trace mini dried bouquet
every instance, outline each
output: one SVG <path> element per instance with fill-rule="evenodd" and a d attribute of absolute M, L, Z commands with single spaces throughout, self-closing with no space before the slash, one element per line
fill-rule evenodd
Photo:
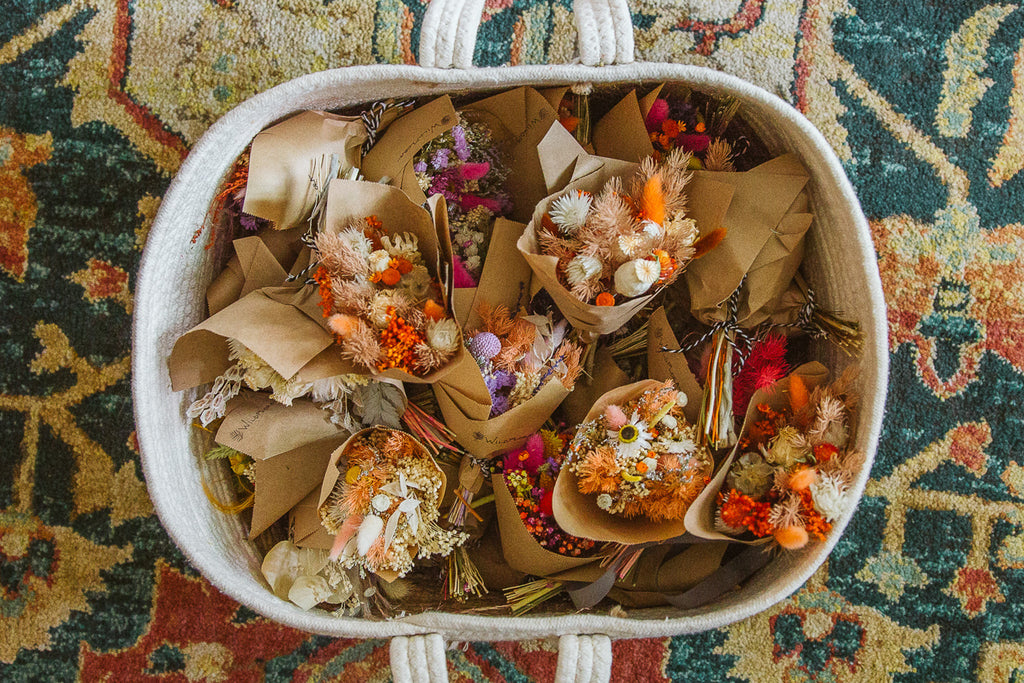
<path fill-rule="evenodd" d="M 592 540 L 577 537 L 563 531 L 554 520 L 552 503 L 556 478 L 560 470 L 572 433 L 552 430 L 541 430 L 530 436 L 523 447 L 511 450 L 503 457 L 503 476 L 522 523 L 540 546 L 546 550 L 570 557 L 587 557 L 597 552 L 599 545 Z"/>
<path fill-rule="evenodd" d="M 414 559 L 447 555 L 467 540 L 468 535 L 462 532 L 444 529 L 438 525 L 439 509 L 445 486 L 445 478 L 425 447 L 407 433 L 380 427 L 375 427 L 355 433 L 332 457 L 332 467 L 321 491 L 320 519 L 323 526 L 336 537 L 329 557 L 347 567 L 359 567 L 389 580 L 403 576 L 413 568 Z M 332 471 L 339 476 L 333 483 L 329 478 Z"/>
<path fill-rule="evenodd" d="M 698 230 L 694 220 L 686 217 L 686 186 L 691 177 L 687 169 L 690 156 L 679 150 L 666 156 L 662 163 L 649 158 L 640 164 L 626 192 L 619 177 L 614 177 L 595 195 L 579 189 L 568 189 L 551 203 L 535 230 L 541 254 L 558 258 L 557 271 L 560 282 L 581 302 L 601 306 L 610 306 L 647 294 L 675 280 L 689 262 L 697 256 Z"/>
<path fill-rule="evenodd" d="M 453 251 L 455 287 L 472 287 L 477 285 L 486 254 L 491 223 L 495 217 L 508 215 L 512 207 L 511 197 L 505 184 L 509 171 L 492 138 L 490 128 L 480 123 L 467 121 L 460 115 L 459 124 L 426 144 L 416 157 L 413 167 L 420 187 L 427 195 L 443 195 L 446 200 Z"/>
<path fill-rule="evenodd" d="M 338 232 L 320 231 L 315 238 L 315 251 L 320 264 L 313 277 L 319 285 L 320 304 L 331 331 L 336 335 L 343 357 L 373 372 L 383 372 L 393 369 L 421 378 L 441 369 L 454 357 L 461 344 L 461 334 L 458 325 L 438 302 L 444 300 L 439 284 L 429 272 L 419 248 L 417 237 L 411 233 L 388 233 L 376 217 L 370 216 Z"/>
<path fill-rule="evenodd" d="M 854 504 L 848 489 L 862 461 L 860 454 L 851 448 L 851 412 L 855 399 L 845 390 L 846 380 L 809 392 L 800 376 L 792 375 L 789 384 L 789 405 L 779 411 L 764 403 L 756 405 L 753 423 L 737 452 L 742 454 L 729 464 L 722 489 L 717 495 L 716 530 L 728 535 L 750 534 L 758 538 L 771 537 L 785 549 L 797 549 L 806 545 L 811 537 L 824 540 L 834 522 Z"/>
<path fill-rule="evenodd" d="M 713 463 L 710 453 L 696 445 L 694 428 L 686 422 L 682 409 L 687 398 L 669 382 L 656 383 L 627 401 L 609 403 L 600 413 L 579 426 L 569 448 L 566 468 L 576 476 L 579 493 L 596 496 L 597 507 L 609 513 L 626 517 L 644 517 L 656 522 L 682 519 L 689 505 L 707 484 Z"/>
<path fill-rule="evenodd" d="M 545 316 L 511 317 L 506 306 L 491 307 L 485 304 L 477 308 L 482 320 L 479 329 L 467 335 L 468 350 L 479 365 L 492 400 L 491 417 L 496 417 L 522 404 L 536 395 L 549 380 L 558 379 L 567 390 L 571 391 L 581 370 L 580 363 L 582 348 L 566 338 L 568 325 L 563 321 L 555 325 Z"/>

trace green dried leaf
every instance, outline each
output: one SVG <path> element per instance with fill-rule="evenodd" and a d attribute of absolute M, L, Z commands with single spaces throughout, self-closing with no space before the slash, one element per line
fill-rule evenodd
<path fill-rule="evenodd" d="M 404 392 L 400 387 L 390 383 L 375 381 L 357 387 L 353 393 L 352 400 L 355 413 L 365 427 L 381 425 L 397 429 L 401 428 L 401 416 L 405 413 L 406 399 Z"/>
<path fill-rule="evenodd" d="M 239 454 L 239 452 L 229 447 L 222 445 L 218 445 L 207 452 L 203 457 L 207 460 L 213 460 L 225 458 L 229 458 L 234 455 Z"/>

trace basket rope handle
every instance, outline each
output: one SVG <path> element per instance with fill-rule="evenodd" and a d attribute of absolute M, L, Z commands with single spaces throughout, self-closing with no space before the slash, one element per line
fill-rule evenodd
<path fill-rule="evenodd" d="M 419 65 L 429 68 L 471 68 L 479 28 L 486 0 L 431 0 L 422 22 L 420 36 Z M 632 20 L 627 0 L 573 0 L 573 5 L 577 34 L 580 62 L 589 66 L 630 63 L 634 61 L 634 41 Z"/>
<path fill-rule="evenodd" d="M 395 683 L 446 683 L 448 679 L 444 640 L 438 633 L 412 636 L 396 636 L 391 639 L 389 650 L 392 676 Z"/>

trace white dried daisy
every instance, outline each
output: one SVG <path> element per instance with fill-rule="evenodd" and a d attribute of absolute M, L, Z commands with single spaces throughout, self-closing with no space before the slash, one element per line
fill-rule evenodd
<path fill-rule="evenodd" d="M 651 448 L 652 435 L 648 429 L 646 424 L 635 411 L 628 421 L 618 429 L 610 429 L 606 430 L 608 440 L 616 449 L 619 455 L 627 459 L 636 459 L 647 453 Z"/>
<path fill-rule="evenodd" d="M 628 259 L 635 258 L 647 249 L 647 238 L 642 234 L 626 234 L 618 236 L 617 245 L 620 257 Z"/>
<path fill-rule="evenodd" d="M 578 191 L 570 191 L 560 197 L 553 202 L 549 211 L 550 218 L 559 228 L 562 233 L 568 236 L 573 234 L 585 225 L 592 203 L 592 198 L 589 194 Z"/>
<path fill-rule="evenodd" d="M 574 286 L 587 281 L 601 273 L 603 268 L 600 260 L 594 256 L 579 254 L 572 259 L 566 266 L 566 278 L 570 286 Z"/>

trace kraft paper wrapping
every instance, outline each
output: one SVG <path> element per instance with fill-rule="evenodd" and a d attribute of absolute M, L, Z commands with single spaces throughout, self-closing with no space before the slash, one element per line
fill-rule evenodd
<path fill-rule="evenodd" d="M 613 177 L 620 177 L 627 186 L 638 166 L 634 163 L 589 155 L 561 125 L 551 126 L 541 145 L 540 152 L 549 189 L 558 188 L 535 207 L 530 223 L 516 244 L 534 273 L 533 290 L 544 288 L 573 327 L 597 335 L 607 334 L 619 329 L 655 297 L 660 289 L 613 306 L 597 306 L 580 301 L 559 280 L 557 272 L 558 260 L 554 257 L 541 254 L 536 234 L 543 216 L 551 205 L 566 190 L 585 190 L 596 195 Z M 721 226 L 731 204 L 733 192 L 728 184 L 706 178 L 702 184 L 689 186 L 687 215 L 695 220 L 699 229 L 705 234 Z M 688 264 L 687 268 L 691 267 L 700 260 Z"/>
<path fill-rule="evenodd" d="M 538 430 L 570 392 L 558 377 L 552 376 L 533 398 L 494 418 L 473 419 L 457 406 L 456 400 L 465 399 L 458 388 L 462 382 L 475 383 L 475 378 L 460 377 L 458 372 L 447 375 L 444 382 L 434 385 L 435 396 L 447 426 L 455 433 L 457 441 L 470 453 L 479 458 L 487 458 L 521 446 L 525 443 L 529 436 Z M 489 416 L 491 403 L 489 393 L 485 407 Z M 477 366 L 474 372 L 482 385 L 482 377 Z M 467 373 L 474 371 L 467 368 Z"/>
<path fill-rule="evenodd" d="M 580 494 L 577 476 L 564 466 L 557 476 L 553 499 L 553 510 L 555 518 L 560 527 L 570 534 L 599 541 L 608 541 L 630 545 L 660 541 L 683 535 L 688 530 L 682 519 L 657 522 L 642 517 L 630 518 L 611 514 L 598 507 L 595 495 Z M 605 394 L 597 400 L 585 417 L 584 422 L 596 418 L 611 404 L 623 404 L 662 383 L 650 379 L 617 388 Z"/>
<path fill-rule="evenodd" d="M 522 222 L 528 221 L 534 206 L 549 193 L 545 184 L 538 152 L 538 144 L 552 125 L 557 123 L 557 105 L 553 106 L 546 97 L 533 88 L 522 87 L 495 95 L 462 107 L 461 112 L 469 119 L 486 125 L 491 131 L 493 139 L 505 156 L 510 171 L 506 184 L 513 199 L 512 219 Z M 552 99 L 555 93 L 547 93 Z"/>
<path fill-rule="evenodd" d="M 330 422 L 325 412 L 308 399 L 296 399 L 290 407 L 277 403 L 264 393 L 242 392 L 229 402 L 224 419 L 217 431 L 215 441 L 252 457 L 254 461 L 255 487 L 251 527 L 249 537 L 253 538 L 264 531 L 312 492 L 319 490 L 331 453 L 349 436 L 348 432 Z"/>
<path fill-rule="evenodd" d="M 333 364 L 334 371 L 328 376 L 353 372 L 355 367 L 341 360 L 333 346 L 333 337 L 321 324 L 322 317 L 317 307 L 319 297 L 315 286 L 268 287 L 254 291 L 210 317 L 180 337 L 173 347 L 169 361 L 172 389 L 178 391 L 214 381 L 230 366 L 227 338 L 236 339 L 286 379 L 291 379 L 307 364 L 314 361 Z M 317 359 L 324 352 L 333 357 Z"/>
<path fill-rule="evenodd" d="M 579 558 L 566 556 L 547 550 L 541 546 L 524 525 L 502 474 L 494 474 L 492 478 L 498 522 L 504 557 L 509 566 L 526 574 L 541 576 L 551 576 L 567 570 L 572 570 L 599 563 L 600 557 Z M 595 574 L 601 574 L 599 569 Z"/>
<path fill-rule="evenodd" d="M 662 381 L 672 379 L 675 384 L 689 399 L 702 397 L 703 390 L 691 370 L 684 354 L 663 352 L 662 347 L 674 350 L 681 348 L 669 323 L 664 307 L 659 307 L 650 317 L 648 323 L 647 349 L 648 357 L 648 375 L 650 379 Z M 701 400 L 689 400 L 683 408 L 684 415 L 690 424 L 696 424 L 700 408 Z"/>
<path fill-rule="evenodd" d="M 645 123 L 646 112 L 650 110 L 650 103 L 643 109 L 634 89 L 618 103 L 593 126 L 592 141 L 596 155 L 636 163 L 653 154 L 654 150 Z"/>
<path fill-rule="evenodd" d="M 808 173 L 795 154 L 785 154 L 744 173 L 696 172 L 694 185 L 700 189 L 707 181 L 734 186 L 733 199 L 721 224 L 728 229 L 721 243 L 707 255 L 689 265 L 684 274 L 691 296 L 691 312 L 704 323 L 711 324 L 725 318 L 724 303 L 747 276 L 738 314 L 738 323 L 743 327 L 752 327 L 769 318 L 798 269 L 803 257 L 805 236 L 812 222 L 807 191 Z M 703 235 L 705 226 L 698 224 Z"/>
<path fill-rule="evenodd" d="M 707 539 L 722 540 L 750 544 L 761 544 L 771 542 L 771 536 L 754 540 L 743 540 L 720 532 L 715 529 L 715 512 L 717 508 L 717 495 L 722 488 L 732 462 L 739 455 L 739 443 L 737 443 L 703 491 L 691 505 L 684 519 L 687 529 L 696 536 Z M 768 404 L 772 409 L 782 412 L 789 406 L 789 376 L 784 381 L 780 382 L 770 391 L 759 390 L 755 393 L 750 402 L 740 435 L 740 440 L 746 434 L 751 421 L 756 419 L 758 404 Z M 825 366 L 817 362 L 810 362 L 799 366 L 789 375 L 799 375 L 803 380 L 809 392 L 828 380 L 829 372 Z"/>
<path fill-rule="evenodd" d="M 334 537 L 324 528 L 320 522 L 318 510 L 318 504 L 320 492 L 319 487 L 310 492 L 289 512 L 289 537 L 299 548 L 311 548 L 329 550 L 333 547 Z"/>
<path fill-rule="evenodd" d="M 257 235 L 243 237 L 233 241 L 233 254 L 226 264 L 224 270 L 216 277 L 207 290 L 208 314 L 213 315 L 251 292 L 264 287 L 283 285 L 302 248 L 299 239 L 303 231 L 301 227 L 288 230 L 277 230 L 267 227 Z"/>
<path fill-rule="evenodd" d="M 261 132 L 254 138 L 251 148 L 247 183 L 243 211 L 251 215 L 270 220 L 278 230 L 296 227 L 309 216 L 316 198 L 316 193 L 309 179 L 314 163 L 323 163 L 333 154 L 338 154 L 349 167 L 360 167 L 360 148 L 367 136 L 360 117 L 344 117 L 320 111 L 306 111 L 291 117 Z"/>
<path fill-rule="evenodd" d="M 427 143 L 455 126 L 457 122 L 457 116 L 449 97 L 445 95 L 415 108 L 401 116 L 387 127 L 385 131 L 363 158 L 361 169 L 365 178 L 370 181 L 378 181 L 386 177 L 391 179 L 391 184 L 405 192 L 415 204 L 423 204 L 427 199 L 418 183 L 413 166 L 414 157 Z"/>
<path fill-rule="evenodd" d="M 513 316 L 528 299 L 532 272 L 516 245 L 526 226 L 500 217 L 495 220 L 486 258 L 477 287 L 453 290 L 457 322 L 465 329 L 476 329 L 481 321 L 476 307 L 485 302 L 495 307 L 505 305 Z M 463 293 L 467 297 L 462 304 L 461 313 L 458 298 Z"/>

